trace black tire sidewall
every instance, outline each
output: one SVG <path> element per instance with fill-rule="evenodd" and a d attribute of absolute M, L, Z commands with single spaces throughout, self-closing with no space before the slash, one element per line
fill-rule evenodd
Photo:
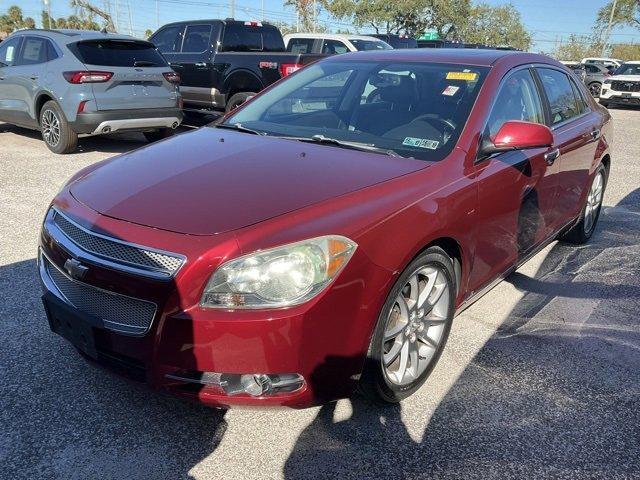
<path fill-rule="evenodd" d="M 71 128 L 62 110 L 56 102 L 51 100 L 44 104 L 40 112 L 39 119 L 40 127 L 42 124 L 42 120 L 46 111 L 52 111 L 58 120 L 60 131 L 60 138 L 58 144 L 54 146 L 48 143 L 42 134 L 43 141 L 49 150 L 55 153 L 60 154 L 68 153 L 74 150 L 77 144 L 77 134 L 71 130 Z"/>
<path fill-rule="evenodd" d="M 249 92 L 240 92 L 231 96 L 226 106 L 226 113 L 230 112 L 234 110 L 245 102 L 246 102 L 248 98 L 256 94 Z"/>
<path fill-rule="evenodd" d="M 447 341 L 455 311 L 456 286 L 454 268 L 451 260 L 443 250 L 437 247 L 431 247 L 414 259 L 398 278 L 387 298 L 378 318 L 369 349 L 361 380 L 361 390 L 368 396 L 386 403 L 395 403 L 411 395 L 423 385 L 438 362 Z M 434 355 L 430 364 L 417 380 L 405 386 L 396 385 L 388 381 L 382 367 L 382 341 L 389 311 L 395 302 L 395 298 L 404 286 L 408 278 L 418 269 L 430 265 L 434 265 L 441 269 L 447 278 L 451 295 L 449 309 L 441 343 Z"/>

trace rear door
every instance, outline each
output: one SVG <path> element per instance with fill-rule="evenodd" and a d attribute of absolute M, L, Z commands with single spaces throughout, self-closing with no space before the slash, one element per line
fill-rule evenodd
<path fill-rule="evenodd" d="M 22 41 L 22 37 L 15 37 L 0 43 L 0 120 L 8 122 L 20 122 L 25 120 L 19 112 L 24 109 L 23 101 L 20 99 L 24 97 L 22 90 L 17 84 L 18 68 L 14 65 L 16 64 Z"/>
<path fill-rule="evenodd" d="M 120 39 L 83 40 L 69 47 L 89 71 L 109 72 L 113 75 L 108 81 L 100 83 L 91 83 L 98 110 L 170 108 L 177 106 L 177 87 L 164 77 L 164 73 L 169 72 L 170 68 L 166 61 L 151 43 L 137 40 Z"/>
<path fill-rule="evenodd" d="M 600 135 L 600 114 L 594 112 L 584 98 L 585 92 L 563 72 L 550 66 L 536 68 L 546 95 L 551 115 L 551 125 L 557 147 L 561 154 L 559 158 L 558 206 L 561 222 L 568 222 L 579 214 L 582 204 L 584 192 L 588 185 L 591 165 L 595 157 Z"/>

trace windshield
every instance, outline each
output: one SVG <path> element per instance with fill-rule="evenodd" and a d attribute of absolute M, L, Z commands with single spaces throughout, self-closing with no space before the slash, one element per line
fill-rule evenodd
<path fill-rule="evenodd" d="M 614 75 L 640 75 L 640 64 L 625 64 L 621 66 L 614 72 Z"/>
<path fill-rule="evenodd" d="M 131 67 L 135 66 L 154 67 L 166 66 L 167 64 L 163 57 L 160 55 L 152 44 L 146 42 L 123 40 L 91 40 L 79 42 L 75 45 L 74 53 L 82 63 L 90 65 L 95 65 L 117 67 Z"/>
<path fill-rule="evenodd" d="M 370 40 L 352 39 L 348 39 L 358 51 L 381 50 L 387 50 L 394 48 L 383 41 L 379 40 Z"/>
<path fill-rule="evenodd" d="M 274 87 L 267 93 L 258 97 L 225 121 L 226 125 L 238 125 L 266 135 L 309 139 L 322 137 L 343 142 L 356 142 L 407 157 L 433 161 L 441 160 L 451 152 L 465 124 L 488 69 L 483 67 L 421 63 L 384 63 L 368 61 L 330 61 L 310 65 Z"/>

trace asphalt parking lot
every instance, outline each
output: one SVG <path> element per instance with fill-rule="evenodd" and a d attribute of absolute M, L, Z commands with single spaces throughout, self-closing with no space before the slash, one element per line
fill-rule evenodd
<path fill-rule="evenodd" d="M 35 133 L 0 123 L 0 467 L 0 479 L 125 479 L 474 478 L 640 478 L 640 183 L 640 110 L 614 109 L 616 132 L 612 170 L 599 226 L 589 245 L 577 247 L 554 243 L 456 319 L 442 359 L 423 389 L 397 407 L 380 408 L 355 399 L 308 410 L 212 410 L 151 392 L 145 388 L 88 363 L 68 343 L 50 332 L 40 302 L 35 260 L 38 230 L 49 201 L 68 177 L 85 165 L 145 144 L 142 135 L 82 139 L 78 153 L 66 156 L 51 155 Z"/>

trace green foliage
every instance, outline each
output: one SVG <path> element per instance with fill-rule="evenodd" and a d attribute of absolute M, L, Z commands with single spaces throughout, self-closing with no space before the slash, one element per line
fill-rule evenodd
<path fill-rule="evenodd" d="M 602 49 L 602 44 L 598 41 L 591 37 L 587 36 L 570 35 L 569 40 L 561 44 L 552 54 L 556 59 L 564 61 L 580 61 L 584 58 L 589 57 L 599 57 Z"/>
<path fill-rule="evenodd" d="M 614 58 L 620 59 L 625 61 L 636 60 L 640 59 L 640 44 L 616 44 L 612 46 L 611 56 Z"/>
<path fill-rule="evenodd" d="M 617 3 L 613 18 L 613 26 L 632 26 L 640 29 L 640 3 L 636 0 L 618 0 Z M 611 0 L 597 12 L 596 28 L 603 31 L 607 26 L 611 17 L 611 13 L 613 6 L 613 1 Z"/>
<path fill-rule="evenodd" d="M 478 43 L 493 46 L 507 46 L 527 51 L 531 46 L 532 39 L 530 34 L 523 25 L 519 11 L 511 4 L 494 7 L 483 2 L 472 7 L 467 24 L 462 36 L 463 40 L 468 43 Z"/>
<path fill-rule="evenodd" d="M 285 0 L 284 5 L 287 6 L 293 6 L 298 14 L 298 25 L 301 32 L 320 32 L 326 29 L 316 21 L 322 5 L 321 0 L 313 1 L 315 0 Z"/>
<path fill-rule="evenodd" d="M 23 13 L 20 7 L 16 5 L 9 7 L 6 14 L 0 16 L 0 32 L 7 34 L 19 29 L 31 28 L 35 28 L 35 22 L 33 18 L 29 17 L 24 18 Z"/>

